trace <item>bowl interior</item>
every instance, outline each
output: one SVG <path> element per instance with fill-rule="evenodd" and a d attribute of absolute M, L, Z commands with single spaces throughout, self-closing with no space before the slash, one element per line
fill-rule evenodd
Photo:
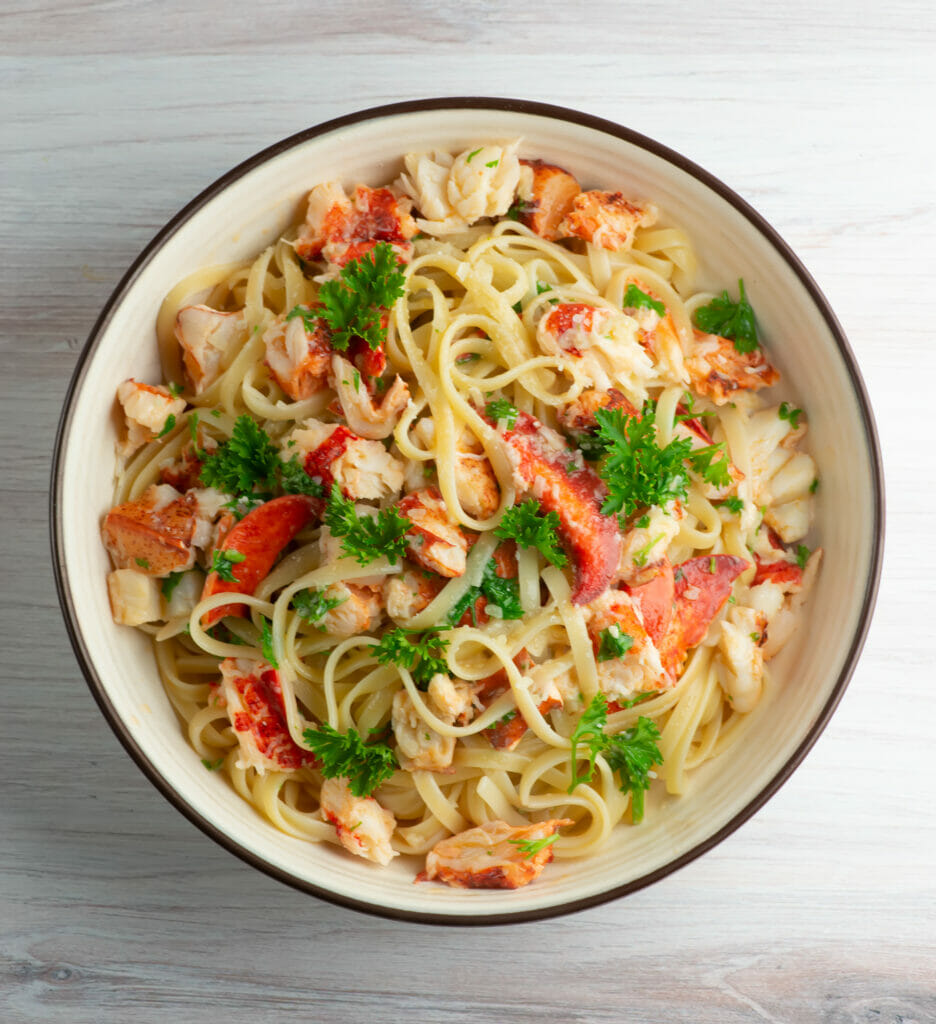
<path fill-rule="evenodd" d="M 163 234 L 119 292 L 85 353 L 63 421 L 54 496 L 56 543 L 63 600 L 78 651 L 97 697 L 126 745 L 154 781 L 197 823 L 248 859 L 296 885 L 387 913 L 474 921 L 538 915 L 595 902 L 607 894 L 636 887 L 692 857 L 738 823 L 768 796 L 811 743 L 844 686 L 868 619 L 878 563 L 880 499 L 875 443 L 854 368 L 836 336 L 836 326 L 777 238 L 770 238 L 743 205 L 701 172 L 636 135 L 608 133 L 587 117 L 577 121 L 510 109 L 443 107 L 382 113 L 286 143 L 257 164 L 228 176 L 224 189 L 212 188 Z M 242 801 L 222 778 L 206 771 L 188 744 L 161 686 L 147 637 L 112 623 L 104 580 L 110 565 L 99 539 L 99 522 L 113 495 L 115 423 L 111 413 L 115 389 L 123 379 L 159 380 L 154 323 L 163 296 L 180 278 L 200 267 L 249 257 L 279 236 L 311 185 L 325 180 L 382 185 L 395 177 L 406 149 L 460 150 L 474 143 L 521 138 L 521 152 L 566 166 L 586 186 L 613 188 L 658 202 L 666 219 L 688 230 L 700 258 L 699 284 L 721 289 L 743 275 L 773 359 L 784 374 L 779 392 L 809 411 L 809 446 L 822 474 L 814 533 L 825 549 L 825 563 L 798 634 L 772 665 L 774 683 L 769 705 L 751 717 L 744 740 L 694 774 L 686 796 L 656 800 L 641 827 L 619 829 L 602 854 L 586 862 L 555 862 L 534 885 L 514 892 L 465 891 L 413 883 L 415 864 L 400 858 L 384 870 L 325 845 L 307 844 L 282 834 Z"/>

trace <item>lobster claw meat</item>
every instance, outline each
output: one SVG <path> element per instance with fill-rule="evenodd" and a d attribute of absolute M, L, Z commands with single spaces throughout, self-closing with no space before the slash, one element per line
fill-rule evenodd
<path fill-rule="evenodd" d="M 298 746 L 290 735 L 286 722 L 284 701 L 278 673 L 267 662 L 228 658 L 221 663 L 220 693 L 224 698 L 229 718 L 240 745 L 240 763 L 245 767 L 253 767 L 262 775 L 265 771 L 290 772 L 318 761 L 313 753 Z"/>
<path fill-rule="evenodd" d="M 515 481 L 520 489 L 529 493 L 539 501 L 544 511 L 557 513 L 559 520 L 559 536 L 572 561 L 574 569 L 573 604 L 580 605 L 588 604 L 604 592 L 614 578 L 621 556 L 622 540 L 615 516 L 602 515 L 601 508 L 607 494 L 605 485 L 592 469 L 578 462 L 562 437 L 525 412 L 520 412 L 514 427 L 503 434 L 513 464 Z"/>
<path fill-rule="evenodd" d="M 789 589 L 798 588 L 802 585 L 803 571 L 799 566 L 784 560 L 768 563 L 764 562 L 755 554 L 756 571 L 751 586 L 755 586 L 768 582 L 782 585 Z"/>
<path fill-rule="evenodd" d="M 675 589 L 674 570 L 669 561 L 665 559 L 653 567 L 651 577 L 643 582 L 624 586 L 639 608 L 645 629 L 654 644 L 659 647 L 661 641 L 666 635 L 674 615 Z"/>
<path fill-rule="evenodd" d="M 244 556 L 242 561 L 230 563 L 231 574 L 235 577 L 233 581 L 223 580 L 214 570 L 206 577 L 201 599 L 224 592 L 252 594 L 269 572 L 280 553 L 298 532 L 323 513 L 325 504 L 321 499 L 295 494 L 288 494 L 271 500 L 252 510 L 229 531 L 215 550 L 236 552 Z M 240 603 L 220 606 L 206 613 L 202 620 L 203 628 L 209 628 L 226 616 L 246 616 L 246 607 Z"/>
<path fill-rule="evenodd" d="M 664 667 L 675 680 L 689 650 L 702 642 L 712 621 L 728 599 L 734 582 L 751 565 L 745 559 L 730 555 L 720 554 L 691 559 L 676 566 L 673 573 L 674 595 L 671 618 L 665 633 L 657 644 Z"/>

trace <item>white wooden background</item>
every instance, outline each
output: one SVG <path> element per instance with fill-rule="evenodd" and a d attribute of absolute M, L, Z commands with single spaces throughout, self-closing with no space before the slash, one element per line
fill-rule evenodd
<path fill-rule="evenodd" d="M 2 683 L 0 690 L 0 1022 L 244 1021 L 575 1022 L 647 1021 L 919 1024 L 936 1021 L 936 806 L 933 499 L 936 344 L 933 323 L 936 16 L 929 0 L 692 3 L 591 3 L 585 15 L 570 3 L 504 4 L 486 0 L 346 3 L 6 0 L 0 3 L 0 295 L 2 350 L 0 442 Z M 837 310 L 865 372 L 881 433 L 889 492 L 887 556 L 878 609 L 861 664 L 834 720 L 795 776 L 755 818 L 715 850 L 676 875 L 625 900 L 552 922 L 470 930 L 399 924 L 332 907 L 267 879 L 213 844 L 169 806 L 128 759 L 97 711 L 68 646 L 51 579 L 45 516 L 49 461 L 60 403 L 83 340 L 121 272 L 164 221 L 213 179 L 253 152 L 301 128 L 362 107 L 418 95 L 512 95 L 558 102 L 617 120 L 678 149 L 724 179 L 765 214 L 804 259 Z"/>

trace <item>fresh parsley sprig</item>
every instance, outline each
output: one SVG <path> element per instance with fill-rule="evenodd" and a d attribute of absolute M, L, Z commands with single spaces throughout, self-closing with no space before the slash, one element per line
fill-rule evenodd
<path fill-rule="evenodd" d="M 605 738 L 603 730 L 607 720 L 607 702 L 604 694 L 599 691 L 582 713 L 570 738 L 571 744 L 570 766 L 571 780 L 567 792 L 571 794 L 580 783 L 588 781 L 592 775 L 597 755 L 603 749 Z M 578 748 L 581 743 L 587 748 L 588 768 L 582 773 L 578 773 Z"/>
<path fill-rule="evenodd" d="M 392 775 L 397 766 L 396 756 L 392 749 L 382 744 L 365 744 L 356 730 L 350 728 L 347 733 L 341 733 L 326 723 L 315 729 L 305 729 L 303 735 L 306 746 L 316 754 L 324 778 L 347 777 L 352 795 L 359 797 L 367 797 L 382 783 Z"/>
<path fill-rule="evenodd" d="M 238 498 L 292 493 L 321 496 L 322 486 L 307 475 L 295 455 L 288 462 L 283 460 L 273 442 L 250 415 L 244 414 L 237 418 L 230 439 L 222 443 L 204 462 L 200 476 L 201 483 L 233 495 Z"/>
<path fill-rule="evenodd" d="M 380 511 L 376 516 L 359 515 L 352 500 L 344 497 L 338 485 L 334 483 L 324 514 L 324 520 L 333 535 L 342 540 L 342 553 L 352 557 L 363 566 L 384 555 L 393 566 L 404 555 L 407 547 L 405 536 L 411 525 L 410 521 L 392 508 Z"/>
<path fill-rule="evenodd" d="M 598 692 L 583 713 L 572 736 L 570 793 L 582 782 L 588 781 L 592 775 L 596 758 L 600 754 L 605 758 L 610 768 L 619 775 L 621 791 L 632 793 L 632 818 L 635 825 L 641 821 L 644 813 L 644 794 L 650 784 L 650 772 L 654 765 L 663 764 L 663 758 L 656 744 L 660 734 L 652 720 L 641 716 L 635 726 L 615 735 L 606 735 L 603 730 L 607 722 L 607 701 L 603 693 Z M 588 769 L 583 773 L 578 773 L 578 744 L 587 746 Z"/>
<path fill-rule="evenodd" d="M 704 481 L 717 487 L 729 486 L 731 482 L 729 470 L 729 461 L 724 441 L 697 449 L 692 450 L 688 456 L 688 460 L 694 472 L 701 476 Z"/>
<path fill-rule="evenodd" d="M 696 326 L 707 333 L 720 335 L 733 341 L 735 349 L 742 354 L 748 354 L 757 350 L 759 346 L 759 340 L 754 311 L 746 296 L 743 279 L 739 279 L 739 298 L 736 303 L 730 299 L 727 290 L 707 304 L 698 308 L 694 316 Z"/>
<path fill-rule="evenodd" d="M 329 329 L 329 341 L 334 350 L 345 351 L 353 338 L 362 338 L 372 350 L 378 349 L 386 337 L 386 328 L 382 322 L 384 313 L 391 308 L 404 291 L 405 273 L 392 246 L 382 241 L 367 253 L 349 262 L 342 268 L 339 279 L 325 282 L 320 288 L 319 297 L 320 306 L 311 311 L 305 311 L 297 305 L 286 317 L 301 316 L 308 330 L 313 317 L 324 322 Z"/>
<path fill-rule="evenodd" d="M 632 820 L 635 825 L 642 820 L 644 812 L 644 794 L 650 785 L 650 772 L 653 766 L 661 764 L 663 759 L 656 742 L 660 736 L 658 728 L 651 719 L 641 716 L 635 726 L 607 739 L 607 745 L 603 753 L 611 769 L 617 773 L 621 782 L 620 788 L 624 792 L 630 791 L 632 800 Z"/>
<path fill-rule="evenodd" d="M 554 511 L 543 514 L 539 501 L 530 499 L 506 510 L 500 524 L 494 531 L 495 535 L 502 538 L 515 540 L 521 547 L 538 549 L 551 564 L 561 567 L 567 564 L 567 557 L 560 547 L 557 533 L 560 523 L 559 515 Z"/>
<path fill-rule="evenodd" d="M 372 652 L 380 664 L 394 664 L 410 671 L 418 687 L 425 689 L 435 674 L 448 674 L 449 670 L 448 665 L 443 655 L 450 641 L 435 629 L 419 631 L 398 627 L 383 634 L 378 644 L 373 647 Z"/>
<path fill-rule="evenodd" d="M 688 438 L 673 439 L 664 449 L 658 446 L 655 431 L 655 407 L 648 401 L 640 416 L 629 416 L 621 409 L 598 409 L 595 416 L 598 427 L 597 436 L 604 444 L 607 457 L 599 473 L 607 485 L 608 495 L 601 508 L 605 515 L 618 513 L 623 528 L 627 518 L 643 506 L 664 505 L 674 499 L 686 500 L 688 492 L 688 475 L 684 462 L 691 455 L 692 443 Z"/>

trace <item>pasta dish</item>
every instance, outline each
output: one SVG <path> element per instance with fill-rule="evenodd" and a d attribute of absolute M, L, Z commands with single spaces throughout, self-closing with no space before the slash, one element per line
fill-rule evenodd
<path fill-rule="evenodd" d="M 102 538 L 115 566 L 107 581 L 114 621 L 149 633 L 165 689 L 196 756 L 278 829 L 310 842 L 330 842 L 381 866 L 402 854 L 421 858 L 418 880 L 467 887 L 515 888 L 533 881 L 551 860 L 588 857 L 621 825 L 635 826 L 687 789 L 690 772 L 734 743 L 770 683 L 768 662 L 790 638 L 822 557 L 806 544 L 818 478 L 814 461 L 800 446 L 808 428 L 804 410 L 765 397 L 781 375 L 770 362 L 743 277 L 718 293 L 695 291 L 691 240 L 646 197 L 585 188 L 564 168 L 519 155 L 520 142 L 480 143 L 462 152 L 406 154 L 398 179 L 383 186 L 315 183 L 298 223 L 248 263 L 203 268 L 167 295 L 156 324 L 164 381 L 121 383 L 116 396 L 125 421 L 114 505 L 102 520 Z"/>

